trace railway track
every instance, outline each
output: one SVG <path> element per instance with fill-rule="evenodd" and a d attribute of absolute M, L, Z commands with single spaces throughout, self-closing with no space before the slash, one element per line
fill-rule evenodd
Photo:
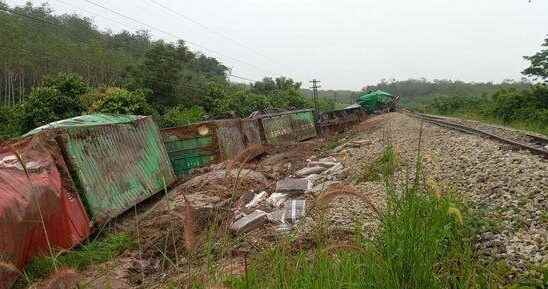
<path fill-rule="evenodd" d="M 548 143 L 548 138 L 547 138 L 530 134 L 523 135 L 529 141 L 525 142 L 522 138 L 521 140 L 510 139 L 482 129 L 474 128 L 458 123 L 453 122 L 447 118 L 428 115 L 407 110 L 400 110 L 404 113 L 410 116 L 450 129 L 460 131 L 465 133 L 474 134 L 501 142 L 511 146 L 517 149 L 527 150 L 535 154 L 542 156 L 548 160 Z"/>

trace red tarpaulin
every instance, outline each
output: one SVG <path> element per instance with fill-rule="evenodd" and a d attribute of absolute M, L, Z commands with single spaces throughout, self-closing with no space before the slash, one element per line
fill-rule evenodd
<path fill-rule="evenodd" d="M 21 271 L 34 256 L 48 254 L 50 249 L 70 249 L 88 237 L 90 233 L 90 221 L 75 189 L 67 168 L 56 142 L 43 134 L 13 142 L 0 145 L 0 264 L 13 265 Z M 5 269 L 0 268 L 0 289 L 10 288 L 18 273 L 12 273 Z"/>

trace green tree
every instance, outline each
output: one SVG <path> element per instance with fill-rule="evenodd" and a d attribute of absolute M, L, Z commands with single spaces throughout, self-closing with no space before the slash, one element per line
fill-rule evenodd
<path fill-rule="evenodd" d="M 120 88 L 111 87 L 104 89 L 95 96 L 95 100 L 89 108 L 91 112 L 97 112 L 115 114 L 151 115 L 155 113 L 153 107 L 147 102 L 144 91 L 130 91 Z"/>
<path fill-rule="evenodd" d="M 162 119 L 162 127 L 172 127 L 188 125 L 196 122 L 203 121 L 206 116 L 206 112 L 203 108 L 198 106 L 194 106 L 190 108 L 186 108 L 183 106 L 178 106 L 171 109 L 166 113 Z"/>
<path fill-rule="evenodd" d="M 21 127 L 23 131 L 25 131 L 56 121 L 80 115 L 84 111 L 84 107 L 81 102 L 79 97 L 76 97 L 62 93 L 60 90 L 52 87 L 39 87 L 32 90 L 31 94 L 26 99 L 23 103 L 21 109 Z"/>
<path fill-rule="evenodd" d="M 547 37 L 542 45 L 543 49 L 535 54 L 531 56 L 525 56 L 524 58 L 530 62 L 530 66 L 523 71 L 522 73 L 525 75 L 548 82 L 548 35 Z"/>

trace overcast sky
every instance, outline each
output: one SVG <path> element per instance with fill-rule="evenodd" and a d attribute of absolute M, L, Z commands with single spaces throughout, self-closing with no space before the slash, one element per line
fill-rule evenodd
<path fill-rule="evenodd" d="M 526 63 L 521 57 L 537 52 L 548 30 L 548 0 L 469 0 L 343 0 L 331 1 L 275 0 L 92 0 L 170 34 L 135 23 L 82 0 L 56 0 L 44 1 L 32 0 L 36 5 L 46 2 L 58 13 L 73 12 L 92 18 L 101 30 L 109 29 L 113 31 L 148 29 L 154 37 L 172 41 L 176 39 L 174 35 L 201 46 L 189 45 L 194 49 L 216 57 L 232 68 L 233 74 L 253 79 L 260 79 L 266 75 L 291 77 L 306 84 L 313 78 L 321 79 L 323 88 L 357 90 L 366 85 L 374 84 L 383 79 L 400 79 L 417 78 L 499 82 L 506 78 L 519 79 Z M 157 5 L 154 1 L 168 7 L 187 18 L 182 17 Z M 9 5 L 22 4 L 27 1 L 7 0 Z"/>

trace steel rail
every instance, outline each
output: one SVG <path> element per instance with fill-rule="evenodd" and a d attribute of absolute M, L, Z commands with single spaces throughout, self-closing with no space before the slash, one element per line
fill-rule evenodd
<path fill-rule="evenodd" d="M 518 142 L 486 131 L 473 128 L 459 124 L 453 123 L 441 117 L 431 116 L 416 112 L 405 109 L 402 109 L 401 112 L 413 117 L 424 120 L 431 123 L 435 124 L 439 126 L 471 134 L 475 134 L 507 144 L 519 149 L 524 149 L 548 159 L 548 150 L 541 149 L 522 142 Z"/>

